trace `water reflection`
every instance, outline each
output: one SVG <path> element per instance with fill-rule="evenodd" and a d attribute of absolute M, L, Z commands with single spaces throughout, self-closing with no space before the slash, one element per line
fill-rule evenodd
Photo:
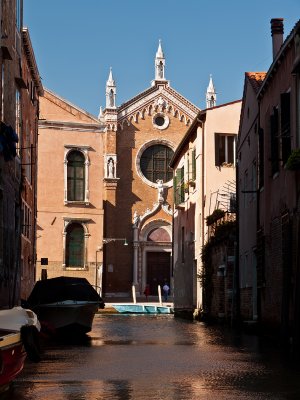
<path fill-rule="evenodd" d="M 283 361 L 277 348 L 253 335 L 247 335 L 217 327 L 175 319 L 171 316 L 144 316 L 98 315 L 94 323 L 93 330 L 85 341 L 80 343 L 52 343 L 47 346 L 42 362 L 36 364 L 28 361 L 22 373 L 4 398 L 12 400 L 132 400 L 195 400 L 201 399 L 210 400 L 242 400 L 246 399 L 257 400 L 267 399 L 278 400 L 300 400 L 300 381 L 298 371 Z"/>

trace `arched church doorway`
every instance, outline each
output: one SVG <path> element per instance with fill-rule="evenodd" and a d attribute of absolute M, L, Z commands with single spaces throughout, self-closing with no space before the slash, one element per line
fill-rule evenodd
<path fill-rule="evenodd" d="M 150 287 L 150 295 L 158 295 L 158 285 L 163 286 L 165 282 L 170 286 L 171 266 L 171 252 L 151 251 L 147 253 L 147 269 L 146 280 Z"/>

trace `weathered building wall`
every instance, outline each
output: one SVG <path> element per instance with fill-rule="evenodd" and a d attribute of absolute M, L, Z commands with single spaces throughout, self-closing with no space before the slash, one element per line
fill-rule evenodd
<path fill-rule="evenodd" d="M 24 87 L 21 92 L 22 108 L 22 132 L 19 139 L 19 153 L 21 161 L 21 244 L 21 263 L 20 267 L 21 271 L 21 298 L 26 299 L 30 294 L 35 282 L 36 274 L 36 229 L 37 207 L 37 168 L 38 162 L 37 158 L 38 148 L 38 130 L 39 96 L 43 96 L 43 90 L 35 60 L 28 29 L 23 27 L 22 34 L 22 76 Z"/>
<path fill-rule="evenodd" d="M 37 271 L 37 279 L 42 279 L 42 269 L 47 271 L 48 278 L 62 275 L 84 277 L 88 279 L 91 284 L 101 286 L 102 278 L 103 247 L 102 243 L 103 231 L 103 127 L 98 120 L 47 90 L 40 106 L 38 172 Z M 69 162 L 67 157 L 72 151 L 79 152 L 84 158 L 85 177 L 84 188 L 85 199 L 81 201 L 69 201 L 68 196 L 67 167 Z M 82 264 L 75 267 L 66 263 L 68 236 L 68 228 L 73 224 L 79 224 L 84 230 L 84 252 Z M 41 265 L 41 258 L 48 258 L 48 265 Z"/>

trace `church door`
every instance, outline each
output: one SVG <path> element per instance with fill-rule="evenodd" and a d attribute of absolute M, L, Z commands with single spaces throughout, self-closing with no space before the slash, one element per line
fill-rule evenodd
<path fill-rule="evenodd" d="M 163 286 L 165 282 L 170 286 L 170 252 L 147 252 L 147 282 L 150 286 L 150 295 L 158 295 L 158 285 Z"/>

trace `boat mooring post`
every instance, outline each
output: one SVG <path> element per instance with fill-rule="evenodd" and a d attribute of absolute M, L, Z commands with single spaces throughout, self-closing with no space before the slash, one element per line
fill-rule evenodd
<path fill-rule="evenodd" d="M 135 285 L 132 285 L 132 289 L 133 303 L 136 304 L 136 294 Z"/>
<path fill-rule="evenodd" d="M 162 286 L 158 285 L 158 290 L 159 302 L 161 306 L 162 304 L 162 300 L 161 291 L 161 287 Z"/>

